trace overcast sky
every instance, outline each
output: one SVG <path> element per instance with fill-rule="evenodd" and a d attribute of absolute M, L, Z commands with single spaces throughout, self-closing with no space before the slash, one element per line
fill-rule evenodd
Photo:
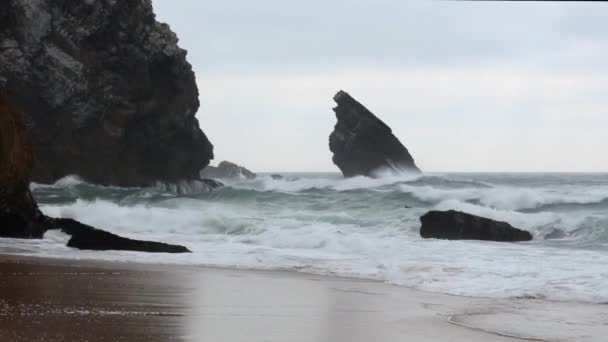
<path fill-rule="evenodd" d="M 197 76 L 201 105 L 198 116 L 202 128 L 215 146 L 216 161 L 231 160 L 257 171 L 339 171 L 331 162 L 327 139 L 335 123 L 333 95 L 340 89 L 347 91 L 389 125 L 425 171 L 608 171 L 608 3 L 466 2 L 382 0 L 272 0 L 268 1 L 152 0 L 159 20 L 167 22 L 178 35 Z"/>

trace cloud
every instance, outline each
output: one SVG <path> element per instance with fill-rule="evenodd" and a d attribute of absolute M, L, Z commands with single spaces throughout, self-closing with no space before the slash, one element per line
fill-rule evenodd
<path fill-rule="evenodd" d="M 607 161 L 598 161 L 581 152 L 606 147 L 604 139 L 588 139 L 589 136 L 602 137 L 601 128 L 608 124 L 608 110 L 603 96 L 597 96 L 605 90 L 608 79 L 601 75 L 594 77 L 549 73 L 510 66 L 493 68 L 479 67 L 434 70 L 377 70 L 311 74 L 283 78 L 275 76 L 237 78 L 199 79 L 203 109 L 200 116 L 201 123 L 217 146 L 217 155 L 240 160 L 247 165 L 264 170 L 333 170 L 326 140 L 335 122 L 331 109 L 334 105 L 331 97 L 339 89 L 347 90 L 389 124 L 398 136 L 412 151 L 422 167 L 428 170 L 540 171 L 545 170 L 600 170 L 608 168 Z M 570 162 L 565 163 L 562 151 L 571 151 Z M 564 137 L 569 137 L 568 148 L 564 147 Z"/>
<path fill-rule="evenodd" d="M 608 158 L 598 158 L 598 151 L 608 150 L 608 142 L 603 131 L 608 125 L 608 66 L 608 25 L 603 15 L 608 8 L 606 3 L 493 2 L 320 0 L 301 1 L 269 0 L 258 2 L 229 0 L 221 2 L 182 0 L 178 6 L 170 0 L 153 0 L 157 14 L 177 32 L 197 73 L 202 105 L 199 115 L 202 127 L 216 145 L 216 157 L 236 161 L 257 170 L 312 171 L 335 170 L 326 143 L 335 122 L 332 97 L 338 89 L 347 90 L 389 124 L 425 170 L 497 171 L 608 171 Z"/>

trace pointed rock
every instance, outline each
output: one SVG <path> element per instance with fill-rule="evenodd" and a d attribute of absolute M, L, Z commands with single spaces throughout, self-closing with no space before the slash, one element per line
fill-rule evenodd
<path fill-rule="evenodd" d="M 333 109 L 338 120 L 329 140 L 330 151 L 334 154 L 333 161 L 340 169 L 346 178 L 360 175 L 373 177 L 377 171 L 384 169 L 399 172 L 420 172 L 409 152 L 392 132 L 390 128 L 370 111 L 344 91 L 340 91 L 333 97 L 338 106 Z"/>

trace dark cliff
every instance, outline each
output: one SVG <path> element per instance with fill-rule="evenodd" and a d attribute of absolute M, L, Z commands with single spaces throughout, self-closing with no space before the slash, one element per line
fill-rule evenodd
<path fill-rule="evenodd" d="M 39 209 L 31 193 L 29 186 L 29 179 L 32 169 L 33 158 L 31 141 L 22 111 L 15 105 L 6 91 L 0 85 L 0 237 L 31 239 L 42 239 L 46 230 L 59 229 L 72 236 L 68 243 L 68 247 L 93 250 L 123 250 L 153 252 L 180 253 L 190 252 L 186 247 L 151 241 L 133 240 L 91 227 L 74 220 L 62 218 L 57 219 L 45 216 Z"/>
<path fill-rule="evenodd" d="M 146 185 L 156 181 L 172 182 L 184 179 L 196 179 L 200 170 L 206 167 L 213 156 L 213 146 L 199 127 L 195 115 L 199 107 L 197 86 L 191 66 L 186 60 L 186 52 L 178 47 L 176 35 L 167 26 L 156 21 L 150 0 L 85 0 L 81 1 L 59 0 L 5 0 L 0 7 L 0 84 L 11 90 L 17 103 L 27 114 L 27 125 L 31 129 L 35 159 L 32 181 L 49 183 L 69 174 L 76 174 L 90 182 L 128 186 Z"/>
<path fill-rule="evenodd" d="M 15 238 L 41 238 L 46 230 L 47 219 L 39 210 L 30 192 L 29 185 L 29 178 L 31 173 L 33 156 L 29 134 L 24 123 L 24 115 L 14 104 L 6 92 L 0 88 L 0 236 Z"/>
<path fill-rule="evenodd" d="M 361 175 L 366 176 L 374 176 L 375 171 L 386 169 L 394 171 L 420 172 L 409 152 L 393 134 L 391 128 L 379 119 L 370 111 L 344 91 L 339 91 L 334 98 L 337 105 L 334 109 L 338 122 L 330 136 L 330 150 L 334 153 L 333 161 L 346 177 Z"/>

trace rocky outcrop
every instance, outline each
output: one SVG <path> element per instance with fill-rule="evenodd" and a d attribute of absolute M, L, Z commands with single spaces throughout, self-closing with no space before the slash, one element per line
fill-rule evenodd
<path fill-rule="evenodd" d="M 420 172 L 409 152 L 393 134 L 391 129 L 371 112 L 347 93 L 343 91 L 339 91 L 334 98 L 337 105 L 334 110 L 338 121 L 329 139 L 329 146 L 334 155 L 333 160 L 334 164 L 340 168 L 345 177 L 350 177 L 360 175 L 374 177 L 376 171 L 383 169 L 400 172 Z"/>
<path fill-rule="evenodd" d="M 71 219 L 55 219 L 55 225 L 65 233 L 72 235 L 66 246 L 86 250 L 99 250 L 97 251 L 112 250 L 137 251 L 155 253 L 191 253 L 186 247 L 181 246 L 149 241 L 134 240 L 118 236 L 114 234 L 88 226 Z"/>
<path fill-rule="evenodd" d="M 198 91 L 191 66 L 186 60 L 186 52 L 177 46 L 178 39 L 168 26 L 156 21 L 150 0 L 117 1 L 113 0 L 4 0 L 0 8 L 0 83 L 12 90 L 16 102 L 27 112 L 27 122 L 32 131 L 35 162 L 32 177 L 37 182 L 51 183 L 67 175 L 76 174 L 89 182 L 125 186 L 150 185 L 157 181 L 170 182 L 186 179 L 197 179 L 199 171 L 207 166 L 213 157 L 213 146 L 199 127 L 195 114 L 199 108 Z"/>
<path fill-rule="evenodd" d="M 228 161 L 222 161 L 217 167 L 209 166 L 202 171 L 201 170 L 200 177 L 203 178 L 209 178 L 213 179 L 218 178 L 222 179 L 239 178 L 252 179 L 256 178 L 256 174 L 243 167 Z"/>
<path fill-rule="evenodd" d="M 424 215 L 420 218 L 422 225 L 420 231 L 420 235 L 424 238 L 432 238 L 452 240 L 480 240 L 506 242 L 527 241 L 532 240 L 532 236 L 529 232 L 512 227 L 510 224 L 452 210 L 450 211 L 431 211 Z"/>
<path fill-rule="evenodd" d="M 10 98 L 4 90 L 0 90 L 0 237 L 19 238 L 42 238 L 45 232 L 52 229 L 61 229 L 72 236 L 67 246 L 83 249 L 104 250 L 122 250 L 156 252 L 179 253 L 189 252 L 185 247 L 146 241 L 140 241 L 123 238 L 105 231 L 99 230 L 70 219 L 56 219 L 45 216 L 39 209 L 29 189 L 29 179 L 32 169 L 32 162 L 33 158 L 30 137 L 24 122 L 24 115 L 12 102 Z"/>
<path fill-rule="evenodd" d="M 29 135 L 24 123 L 24 117 L 22 112 L 16 108 L 9 97 L 4 91 L 0 90 L 0 236 L 15 238 L 42 238 L 46 229 L 47 219 L 39 210 L 30 192 L 29 185 L 29 179 L 32 167 L 32 150 Z"/>

